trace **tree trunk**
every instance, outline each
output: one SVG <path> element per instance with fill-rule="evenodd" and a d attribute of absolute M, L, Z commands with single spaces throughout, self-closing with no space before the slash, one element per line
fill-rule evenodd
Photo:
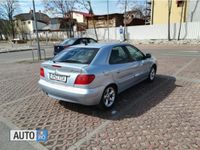
<path fill-rule="evenodd" d="M 94 15 L 90 1 L 87 1 L 89 5 L 90 10 L 89 8 L 89 14 L 93 15 L 92 16 L 92 20 L 95 34 L 96 38 L 97 42 L 98 41 L 98 37 L 96 29 L 96 27 L 94 19 Z"/>
<path fill-rule="evenodd" d="M 70 39 L 72 37 L 71 28 L 72 27 L 71 24 L 71 19 L 70 17 L 69 26 L 69 33 Z"/>
<path fill-rule="evenodd" d="M 96 27 L 93 15 L 92 16 L 93 25 L 94 29 L 97 42 L 98 41 L 98 37 L 96 29 Z"/>
<path fill-rule="evenodd" d="M 0 32 L 0 40 L 3 40 L 2 34 Z"/>
<path fill-rule="evenodd" d="M 183 3 L 181 11 L 180 21 L 179 28 L 178 36 L 178 40 L 180 40 L 180 36 L 182 24 L 183 12 L 184 7 L 184 3 Z"/>
<path fill-rule="evenodd" d="M 154 24 L 154 0 L 152 0 L 152 6 L 151 19 L 151 24 Z"/>
<path fill-rule="evenodd" d="M 12 37 L 14 40 L 15 36 L 15 32 L 13 20 L 11 20 L 11 27 Z"/>
<path fill-rule="evenodd" d="M 69 12 L 69 24 L 68 22 L 69 28 L 69 32 L 70 38 L 73 37 L 74 37 L 73 24 L 73 18 L 71 12 Z"/>
<path fill-rule="evenodd" d="M 171 17 L 171 11 L 172 1 L 170 0 L 168 0 L 168 41 L 172 40 L 171 39 L 170 34 L 170 27 L 171 19 L 170 21 Z"/>
<path fill-rule="evenodd" d="M 123 37 L 124 35 L 124 41 L 126 41 L 126 18 L 127 20 L 126 14 L 127 4 L 127 0 L 125 0 L 125 4 L 124 13 L 124 30 L 123 35 L 124 33 Z"/>

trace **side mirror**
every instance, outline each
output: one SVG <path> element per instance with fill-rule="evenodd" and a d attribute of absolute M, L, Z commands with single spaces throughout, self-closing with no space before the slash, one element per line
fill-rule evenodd
<path fill-rule="evenodd" d="M 147 58 L 151 58 L 151 54 L 149 53 L 147 53 L 145 57 Z"/>

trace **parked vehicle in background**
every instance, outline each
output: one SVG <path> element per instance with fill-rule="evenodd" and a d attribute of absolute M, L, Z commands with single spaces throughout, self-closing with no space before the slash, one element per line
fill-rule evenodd
<path fill-rule="evenodd" d="M 156 59 L 149 54 L 144 54 L 137 48 L 132 45 L 125 43 L 116 43 L 114 44 L 96 44 L 82 45 L 72 46 L 67 50 L 63 51 L 57 55 L 51 60 L 45 62 L 41 64 L 40 73 L 40 77 L 39 84 L 42 90 L 48 95 L 56 99 L 86 105 L 98 105 L 104 108 L 108 108 L 112 107 L 116 99 L 117 94 L 146 79 L 150 81 L 154 80 L 157 68 Z"/>
<path fill-rule="evenodd" d="M 83 38 L 70 38 L 65 40 L 59 44 L 54 46 L 54 56 L 58 54 L 60 52 L 66 48 L 67 48 L 73 45 L 83 44 L 96 43 L 98 42 L 94 39 L 85 37 Z"/>

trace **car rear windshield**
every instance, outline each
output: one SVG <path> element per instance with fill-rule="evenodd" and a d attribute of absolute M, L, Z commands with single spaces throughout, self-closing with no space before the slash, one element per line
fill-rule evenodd
<path fill-rule="evenodd" d="M 52 61 L 59 62 L 73 63 L 86 64 L 90 64 L 93 59 L 96 55 L 99 49 L 95 48 L 73 48 L 65 51 L 63 51 L 54 57 Z"/>
<path fill-rule="evenodd" d="M 63 45 L 72 45 L 76 40 L 77 39 L 70 38 L 70 39 L 65 40 L 59 44 Z"/>

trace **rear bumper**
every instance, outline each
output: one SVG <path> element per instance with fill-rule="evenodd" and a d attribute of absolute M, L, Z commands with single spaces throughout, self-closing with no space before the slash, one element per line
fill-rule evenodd
<path fill-rule="evenodd" d="M 68 102 L 77 103 L 85 105 L 94 105 L 99 104 L 104 88 L 105 87 L 100 87 L 92 89 L 86 89 L 74 87 L 69 87 L 61 85 L 50 83 L 42 79 L 40 79 L 39 82 L 38 82 L 42 90 L 49 96 L 58 100 L 66 101 Z"/>

